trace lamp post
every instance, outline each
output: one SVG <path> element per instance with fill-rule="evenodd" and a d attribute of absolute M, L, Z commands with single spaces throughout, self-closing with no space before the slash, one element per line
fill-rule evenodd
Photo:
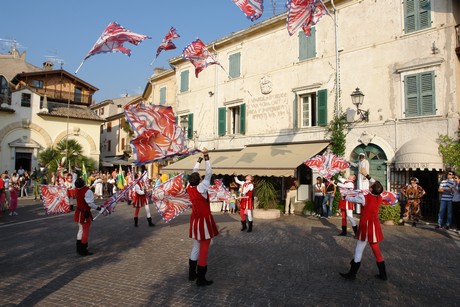
<path fill-rule="evenodd" d="M 357 113 L 360 117 L 359 121 L 364 121 L 368 122 L 368 111 L 364 110 L 363 110 L 360 108 L 363 103 L 364 97 L 365 95 L 361 92 L 359 88 L 357 87 L 351 94 L 352 103 L 356 106 L 357 109 Z"/>

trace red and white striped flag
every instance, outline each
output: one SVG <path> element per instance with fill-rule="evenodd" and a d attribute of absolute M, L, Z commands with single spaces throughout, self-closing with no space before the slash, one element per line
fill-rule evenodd
<path fill-rule="evenodd" d="M 321 0 L 288 0 L 287 28 L 289 35 L 293 35 L 301 26 L 306 36 L 309 36 L 311 32 L 311 27 L 315 25 L 323 15 L 329 14 L 327 9 Z"/>
<path fill-rule="evenodd" d="M 181 36 L 177 33 L 175 28 L 173 27 L 171 27 L 169 31 L 165 37 L 164 38 L 162 42 L 159 46 L 156 53 L 156 57 L 158 57 L 162 50 L 171 50 L 176 49 L 176 47 L 172 40 L 180 37 Z"/>
<path fill-rule="evenodd" d="M 222 67 L 220 63 L 214 59 L 214 58 L 205 45 L 200 39 L 196 39 L 184 49 L 183 54 L 183 58 L 189 60 L 195 67 L 195 74 L 197 78 L 199 73 L 205 68 L 209 65 L 216 64 Z"/>
<path fill-rule="evenodd" d="M 244 13 L 251 21 L 254 21 L 261 17 L 263 13 L 263 0 L 233 0 L 233 1 Z"/>

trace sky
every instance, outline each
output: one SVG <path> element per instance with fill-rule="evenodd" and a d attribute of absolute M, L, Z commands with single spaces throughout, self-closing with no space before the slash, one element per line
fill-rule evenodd
<path fill-rule="evenodd" d="M 277 14 L 285 12 L 284 1 L 277 1 L 275 13 L 271 1 L 265 0 L 263 17 L 254 22 L 250 21 L 232 0 L 179 0 L 173 1 L 139 0 L 124 1 L 118 0 L 87 0 L 73 1 L 51 0 L 24 0 L 19 6 L 17 1 L 4 1 L 1 5 L 0 30 L 0 53 L 8 53 L 7 40 L 16 40 L 20 52 L 26 51 L 26 61 L 40 68 L 47 59 L 55 59 L 55 68 L 59 69 L 62 61 L 64 70 L 74 74 L 83 59 L 110 22 L 115 22 L 135 33 L 147 35 L 151 37 L 137 46 L 127 43 L 123 45 L 131 50 L 131 57 L 119 52 L 99 54 L 92 56 L 86 60 L 76 76 L 99 89 L 92 98 L 98 103 L 107 99 L 117 98 L 126 95 L 139 95 L 144 91 L 148 78 L 152 75 L 154 67 L 170 68 L 167 60 L 181 55 L 184 48 L 198 37 L 206 44 L 258 23 Z M 174 40 L 177 49 L 162 52 L 152 66 L 149 64 L 153 61 L 157 49 L 162 40 L 172 26 L 176 28 L 180 38 Z"/>

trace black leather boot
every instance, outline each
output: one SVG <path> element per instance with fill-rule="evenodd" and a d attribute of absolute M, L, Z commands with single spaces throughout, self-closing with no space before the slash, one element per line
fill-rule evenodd
<path fill-rule="evenodd" d="M 189 259 L 189 279 L 190 281 L 194 281 L 197 277 L 197 261 L 196 261 Z"/>
<path fill-rule="evenodd" d="M 76 250 L 77 254 L 83 256 L 83 249 L 82 245 L 81 240 L 77 240 L 76 243 Z"/>
<path fill-rule="evenodd" d="M 138 227 L 138 217 L 134 217 L 134 226 L 137 227 Z"/>
<path fill-rule="evenodd" d="M 82 249 L 82 256 L 86 256 L 93 255 L 93 253 L 88 251 L 88 243 L 81 243 Z"/>
<path fill-rule="evenodd" d="M 352 226 L 353 232 L 354 230 L 354 235 L 356 236 L 358 232 L 358 226 Z"/>
<path fill-rule="evenodd" d="M 355 263 L 353 258 L 351 262 L 350 261 L 351 266 L 350 271 L 347 273 L 339 273 L 340 275 L 346 279 L 355 280 L 356 278 L 357 271 L 358 271 L 360 266 L 360 262 Z"/>
<path fill-rule="evenodd" d="M 241 220 L 242 227 L 241 231 L 243 231 L 247 229 L 246 222 L 246 220 L 242 221 Z"/>
<path fill-rule="evenodd" d="M 156 225 L 153 223 L 152 222 L 152 218 L 150 217 L 147 218 L 148 222 L 148 224 L 151 228 L 152 227 Z"/>
<path fill-rule="evenodd" d="M 346 226 L 342 226 L 342 232 L 337 235 L 340 236 L 346 236 L 347 234 L 347 228 Z"/>
<path fill-rule="evenodd" d="M 377 265 L 379 270 L 379 274 L 374 276 L 377 278 L 378 278 L 382 280 L 387 280 L 387 277 L 385 263 L 384 261 L 380 262 L 376 262 Z"/>
<path fill-rule="evenodd" d="M 197 269 L 197 278 L 196 282 L 198 286 L 207 286 L 212 284 L 214 282 L 211 280 L 206 280 L 205 276 L 207 271 L 207 266 L 199 266 L 198 264 Z"/>
<path fill-rule="evenodd" d="M 247 232 L 252 232 L 253 223 L 254 222 L 250 221 L 247 223 L 249 224 Z"/>

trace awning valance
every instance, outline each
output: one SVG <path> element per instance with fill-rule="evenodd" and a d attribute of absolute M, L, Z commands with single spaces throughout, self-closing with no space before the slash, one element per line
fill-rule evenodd
<path fill-rule="evenodd" d="M 442 158 L 438 151 L 438 144 L 432 141 L 426 140 L 427 139 L 418 138 L 407 142 L 396 152 L 394 160 L 396 169 L 414 169 L 443 170 L 443 165 Z"/>
<path fill-rule="evenodd" d="M 279 144 L 259 145 L 250 145 L 241 150 L 210 152 L 210 158 L 212 162 L 214 174 L 231 175 L 235 173 L 239 175 L 273 176 L 280 177 L 295 176 L 297 167 L 306 160 L 319 153 L 329 145 L 329 141 L 318 141 L 320 142 Z M 171 173 L 174 172 L 190 172 L 198 157 L 195 155 L 172 164 L 162 169 L 162 171 Z M 204 170 L 203 162 L 200 170 Z"/>

